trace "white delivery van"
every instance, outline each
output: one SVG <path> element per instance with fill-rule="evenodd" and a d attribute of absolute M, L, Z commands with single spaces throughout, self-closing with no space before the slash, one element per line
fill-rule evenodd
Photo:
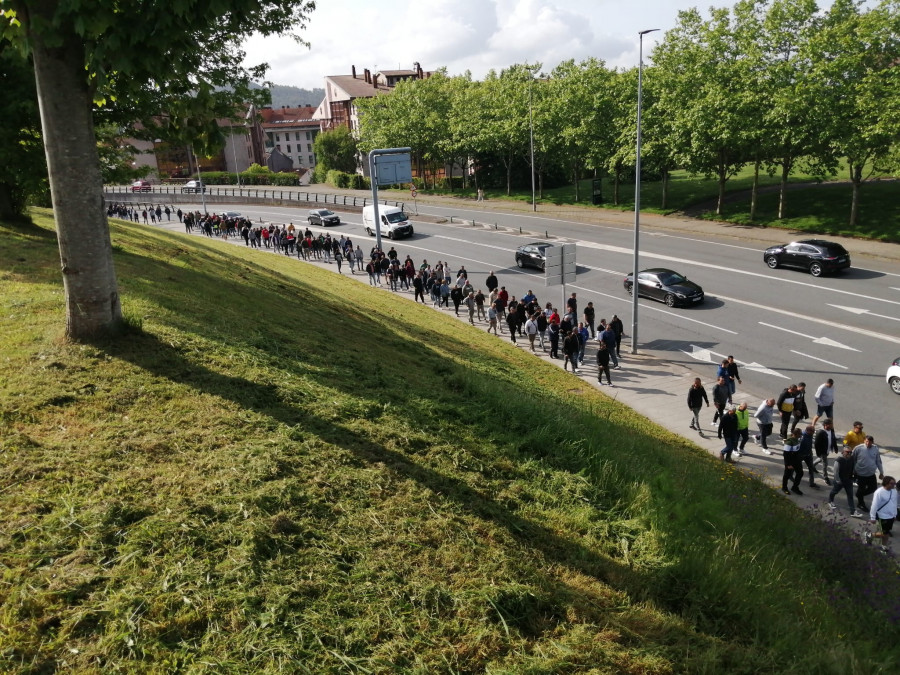
<path fill-rule="evenodd" d="M 391 239 L 412 236 L 414 231 L 407 214 L 401 208 L 379 205 L 379 216 L 381 220 L 381 234 Z M 364 228 L 369 236 L 375 236 L 376 230 L 374 216 L 374 204 L 363 207 L 362 215 Z"/>

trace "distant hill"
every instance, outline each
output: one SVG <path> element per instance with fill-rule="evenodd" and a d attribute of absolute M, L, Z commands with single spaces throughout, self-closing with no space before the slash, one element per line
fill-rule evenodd
<path fill-rule="evenodd" d="M 274 108 L 279 108 L 283 106 L 294 107 L 298 107 L 307 105 L 317 107 L 325 95 L 324 88 L 317 88 L 310 90 L 293 86 L 272 84 L 269 88 L 271 93 L 271 106 Z M 255 88 L 263 88 L 259 85 L 255 85 Z"/>

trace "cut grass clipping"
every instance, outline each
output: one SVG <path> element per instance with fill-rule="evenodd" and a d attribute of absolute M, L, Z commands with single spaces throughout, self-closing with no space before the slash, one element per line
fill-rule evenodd
<path fill-rule="evenodd" d="M 573 377 L 495 338 L 433 311 L 293 259 L 112 221 L 117 271 L 132 332 L 116 342 L 83 346 L 62 342 L 63 302 L 53 224 L 46 212 L 36 212 L 36 226 L 0 225 L 0 343 L 3 347 L 0 405 L 0 671 L 12 673 L 76 672 L 643 673 L 866 673 L 896 668 L 900 593 L 896 562 L 818 520 Z"/>

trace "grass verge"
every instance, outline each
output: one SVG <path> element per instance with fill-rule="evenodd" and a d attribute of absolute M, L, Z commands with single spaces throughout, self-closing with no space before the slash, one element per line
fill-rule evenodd
<path fill-rule="evenodd" d="M 117 342 L 75 346 L 60 340 L 63 306 L 53 225 L 46 212 L 38 212 L 35 227 L 0 225 L 0 342 L 4 346 L 0 372 L 0 671 L 21 673 L 138 671 L 159 672 L 562 673 L 770 672 L 867 673 L 897 666 L 899 649 L 889 638 L 900 622 L 898 566 L 820 521 L 568 374 L 477 330 L 374 289 L 288 258 L 112 221 L 117 271 L 132 333 Z"/>

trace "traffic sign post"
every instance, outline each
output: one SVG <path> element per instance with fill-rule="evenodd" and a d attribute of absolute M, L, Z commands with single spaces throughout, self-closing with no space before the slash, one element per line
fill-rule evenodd
<path fill-rule="evenodd" d="M 549 247 L 544 251 L 545 259 L 545 286 L 562 285 L 562 306 L 565 307 L 566 297 L 565 283 L 575 282 L 577 274 L 576 251 L 576 244 L 568 243 Z"/>
<path fill-rule="evenodd" d="M 373 198 L 373 213 L 376 231 L 376 248 L 381 251 L 381 233 L 378 197 L 378 185 L 384 185 L 412 183 L 410 152 L 411 148 L 406 148 L 376 149 L 369 152 L 369 169 Z"/>
<path fill-rule="evenodd" d="M 417 199 L 416 201 L 417 194 L 417 190 L 414 185 L 411 189 L 411 195 L 414 201 L 415 214 L 418 215 L 417 206 Z"/>

